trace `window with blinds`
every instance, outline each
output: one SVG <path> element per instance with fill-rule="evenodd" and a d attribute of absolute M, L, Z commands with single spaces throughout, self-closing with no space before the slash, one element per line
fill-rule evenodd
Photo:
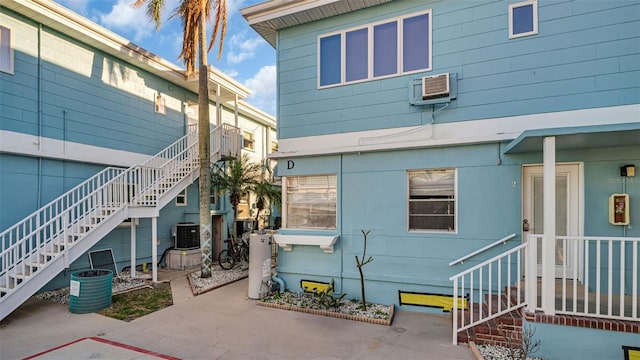
<path fill-rule="evenodd" d="M 284 200 L 285 204 L 285 228 L 292 228 L 315 229 L 336 229 L 337 181 L 336 174 L 330 175 L 321 175 L 286 177 L 284 182 L 285 186 L 284 192 L 286 195 Z"/>
<path fill-rule="evenodd" d="M 439 169 L 437 170 L 414 170 L 408 171 L 409 194 L 408 209 L 409 218 L 408 222 L 409 226 L 409 230 L 419 230 L 442 231 L 452 232 L 456 231 L 456 169 Z"/>

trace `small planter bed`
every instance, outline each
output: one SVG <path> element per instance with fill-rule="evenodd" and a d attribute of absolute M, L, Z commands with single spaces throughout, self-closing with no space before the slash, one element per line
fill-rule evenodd
<path fill-rule="evenodd" d="M 346 300 L 333 298 L 328 301 L 326 297 L 311 293 L 303 293 L 286 292 L 282 293 L 273 293 L 259 301 L 257 305 L 261 306 L 327 316 L 364 322 L 375 324 L 390 326 L 393 320 L 394 312 L 394 308 L 393 304 L 389 306 L 379 304 L 367 303 L 367 311 L 362 310 L 362 303 L 357 300 Z"/>

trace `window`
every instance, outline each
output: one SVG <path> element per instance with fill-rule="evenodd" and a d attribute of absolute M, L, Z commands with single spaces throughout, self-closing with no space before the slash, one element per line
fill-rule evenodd
<path fill-rule="evenodd" d="M 318 84 L 320 88 L 392 76 L 431 70 L 431 10 L 421 13 L 413 14 L 338 32 L 319 36 L 318 44 Z"/>
<path fill-rule="evenodd" d="M 271 141 L 271 153 L 274 153 L 278 151 L 278 142 L 276 141 Z"/>
<path fill-rule="evenodd" d="M 165 99 L 162 95 L 158 94 L 157 94 L 155 98 L 155 112 L 161 114 L 166 114 L 165 103 Z"/>
<path fill-rule="evenodd" d="M 247 131 L 243 131 L 243 148 L 249 150 L 254 150 L 254 137 L 252 132 Z"/>
<path fill-rule="evenodd" d="M 323 229 L 336 229 L 336 211 L 337 187 L 336 174 L 331 175 L 321 175 L 286 177 L 284 183 L 285 187 L 283 191 L 285 198 L 284 215 L 286 228 Z"/>
<path fill-rule="evenodd" d="M 249 219 L 251 216 L 249 202 L 249 195 L 244 195 L 246 196 L 241 197 L 239 203 L 237 207 L 238 215 L 238 219 Z"/>
<path fill-rule="evenodd" d="M 440 169 L 438 170 L 413 170 L 408 172 L 409 194 L 408 211 L 409 217 L 408 221 L 409 225 L 409 230 L 420 230 L 456 232 L 456 171 L 453 169 Z"/>
<path fill-rule="evenodd" d="M 509 5 L 509 38 L 515 38 L 537 34 L 538 32 L 538 25 L 537 2 L 536 0 L 528 1 L 512 4 Z"/>
<path fill-rule="evenodd" d="M 186 206 L 187 204 L 187 190 L 185 189 L 179 193 L 176 197 L 176 206 Z"/>
<path fill-rule="evenodd" d="M 13 52 L 11 34 L 11 29 L 1 26 L 0 27 L 0 72 L 3 72 L 13 74 Z"/>

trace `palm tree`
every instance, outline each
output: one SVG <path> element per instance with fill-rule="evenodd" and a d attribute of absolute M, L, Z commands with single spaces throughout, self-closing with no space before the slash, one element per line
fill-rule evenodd
<path fill-rule="evenodd" d="M 274 184 L 274 179 L 271 167 L 266 162 L 262 165 L 263 169 L 262 174 L 258 182 L 254 186 L 252 190 L 256 197 L 256 207 L 257 211 L 255 219 L 256 219 L 256 226 L 259 226 L 259 216 L 263 209 L 268 205 L 274 206 L 280 210 L 281 204 L 281 187 Z"/>
<path fill-rule="evenodd" d="M 248 155 L 244 154 L 241 158 L 231 159 L 226 163 L 219 163 L 212 167 L 211 174 L 211 190 L 220 194 L 228 193 L 233 212 L 232 232 L 231 237 L 235 240 L 236 228 L 236 221 L 238 214 L 238 205 L 241 199 L 251 193 L 255 186 L 260 180 L 262 172 L 262 166 L 258 163 L 251 162 Z"/>
<path fill-rule="evenodd" d="M 181 0 L 174 11 L 172 17 L 180 17 L 183 28 L 183 46 L 179 58 L 183 60 L 186 66 L 186 76 L 194 75 L 196 66 L 196 55 L 198 55 L 199 69 L 198 73 L 199 79 L 198 97 L 199 109 L 198 127 L 200 168 L 199 177 L 200 203 L 199 209 L 200 231 L 200 238 L 202 254 L 201 277 L 206 278 L 211 276 L 212 250 L 212 239 L 210 205 L 210 133 L 208 89 L 208 76 L 207 53 L 214 46 L 220 28 L 220 34 L 218 58 L 221 58 L 224 39 L 226 32 L 226 0 Z M 146 13 L 150 20 L 155 23 L 156 29 L 160 29 L 165 0 L 136 0 L 133 7 L 140 7 L 146 4 Z M 215 23 L 208 48 L 205 44 L 206 34 L 206 23 L 213 11 L 216 15 Z"/>

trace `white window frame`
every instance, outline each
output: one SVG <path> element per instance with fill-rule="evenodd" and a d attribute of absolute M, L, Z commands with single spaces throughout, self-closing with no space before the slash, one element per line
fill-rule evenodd
<path fill-rule="evenodd" d="M 509 33 L 509 39 L 514 39 L 533 35 L 538 34 L 538 7 L 537 0 L 528 0 L 521 2 L 517 3 L 509 4 L 508 9 Z M 514 9 L 521 7 L 529 6 L 532 5 L 533 17 L 533 30 L 529 32 L 514 34 L 513 13 Z"/>
<path fill-rule="evenodd" d="M 154 111 L 159 114 L 166 115 L 166 101 L 165 97 L 160 94 L 155 95 L 154 106 Z"/>
<path fill-rule="evenodd" d="M 177 196 L 176 194 L 176 200 L 175 205 L 181 207 L 187 206 L 187 190 L 185 187 L 185 189 L 181 191 Z M 179 200 L 182 199 L 182 201 Z"/>
<path fill-rule="evenodd" d="M 8 51 L 8 67 L 0 67 L 0 72 L 1 72 L 13 75 L 14 73 L 14 51 L 13 47 L 14 41 L 13 37 L 14 35 L 12 29 L 5 26 L 0 25 L 0 56 L 3 56 L 3 48 L 5 45 L 2 41 L 5 32 L 9 33 L 8 34 L 8 44 L 6 48 Z"/>
<path fill-rule="evenodd" d="M 251 131 L 243 130 L 243 141 L 242 148 L 246 150 L 255 151 L 255 139 L 254 135 Z M 249 145 L 245 147 L 245 141 L 249 143 Z"/>
<path fill-rule="evenodd" d="M 282 220 L 283 228 L 287 229 L 314 230 L 337 230 L 338 207 L 338 203 L 337 192 L 338 191 L 337 174 L 333 173 L 329 173 L 327 174 L 314 174 L 304 175 L 288 176 L 283 176 L 282 181 L 282 192 L 283 196 L 282 203 Z M 293 227 L 289 226 L 288 219 L 289 219 L 288 208 L 288 178 L 294 178 L 311 177 L 313 176 L 320 176 L 335 177 L 335 186 L 334 190 L 336 199 L 335 200 L 335 213 L 333 226 L 325 227 L 301 227 L 297 226 Z M 327 188 L 330 190 L 332 188 Z"/>
<path fill-rule="evenodd" d="M 428 169 L 411 169 L 406 171 L 406 185 L 407 189 L 406 198 L 407 207 L 406 220 L 407 221 L 406 225 L 409 232 L 433 233 L 450 234 L 457 234 L 459 229 L 458 224 L 459 216 L 458 199 L 459 195 L 458 188 L 458 168 L 430 168 Z M 454 219 L 454 230 L 430 229 L 414 229 L 410 228 L 410 205 L 411 201 L 410 174 L 412 172 L 417 172 L 419 171 L 453 171 L 454 177 L 454 197 L 453 201 L 454 205 L 453 215 Z"/>
<path fill-rule="evenodd" d="M 346 29 L 318 35 L 316 44 L 317 46 L 317 88 L 322 89 L 353 84 L 405 75 L 432 71 L 433 67 L 433 55 L 432 51 L 433 43 L 433 16 L 432 9 L 427 10 L 404 15 Z M 428 46 L 429 56 L 429 64 L 428 68 L 402 72 L 403 56 L 403 43 L 402 39 L 403 31 L 403 20 L 409 18 L 425 15 L 427 13 L 429 17 L 429 42 Z M 373 76 L 374 56 L 373 48 L 374 42 L 373 34 L 375 26 L 390 23 L 395 21 L 397 24 L 397 72 L 392 74 L 375 77 Z M 346 34 L 353 31 L 368 28 L 368 78 L 351 81 L 346 82 Z M 320 40 L 326 37 L 333 36 L 337 34 L 341 34 L 341 67 L 340 82 L 335 84 L 325 85 L 320 85 L 321 67 L 321 51 Z"/>

